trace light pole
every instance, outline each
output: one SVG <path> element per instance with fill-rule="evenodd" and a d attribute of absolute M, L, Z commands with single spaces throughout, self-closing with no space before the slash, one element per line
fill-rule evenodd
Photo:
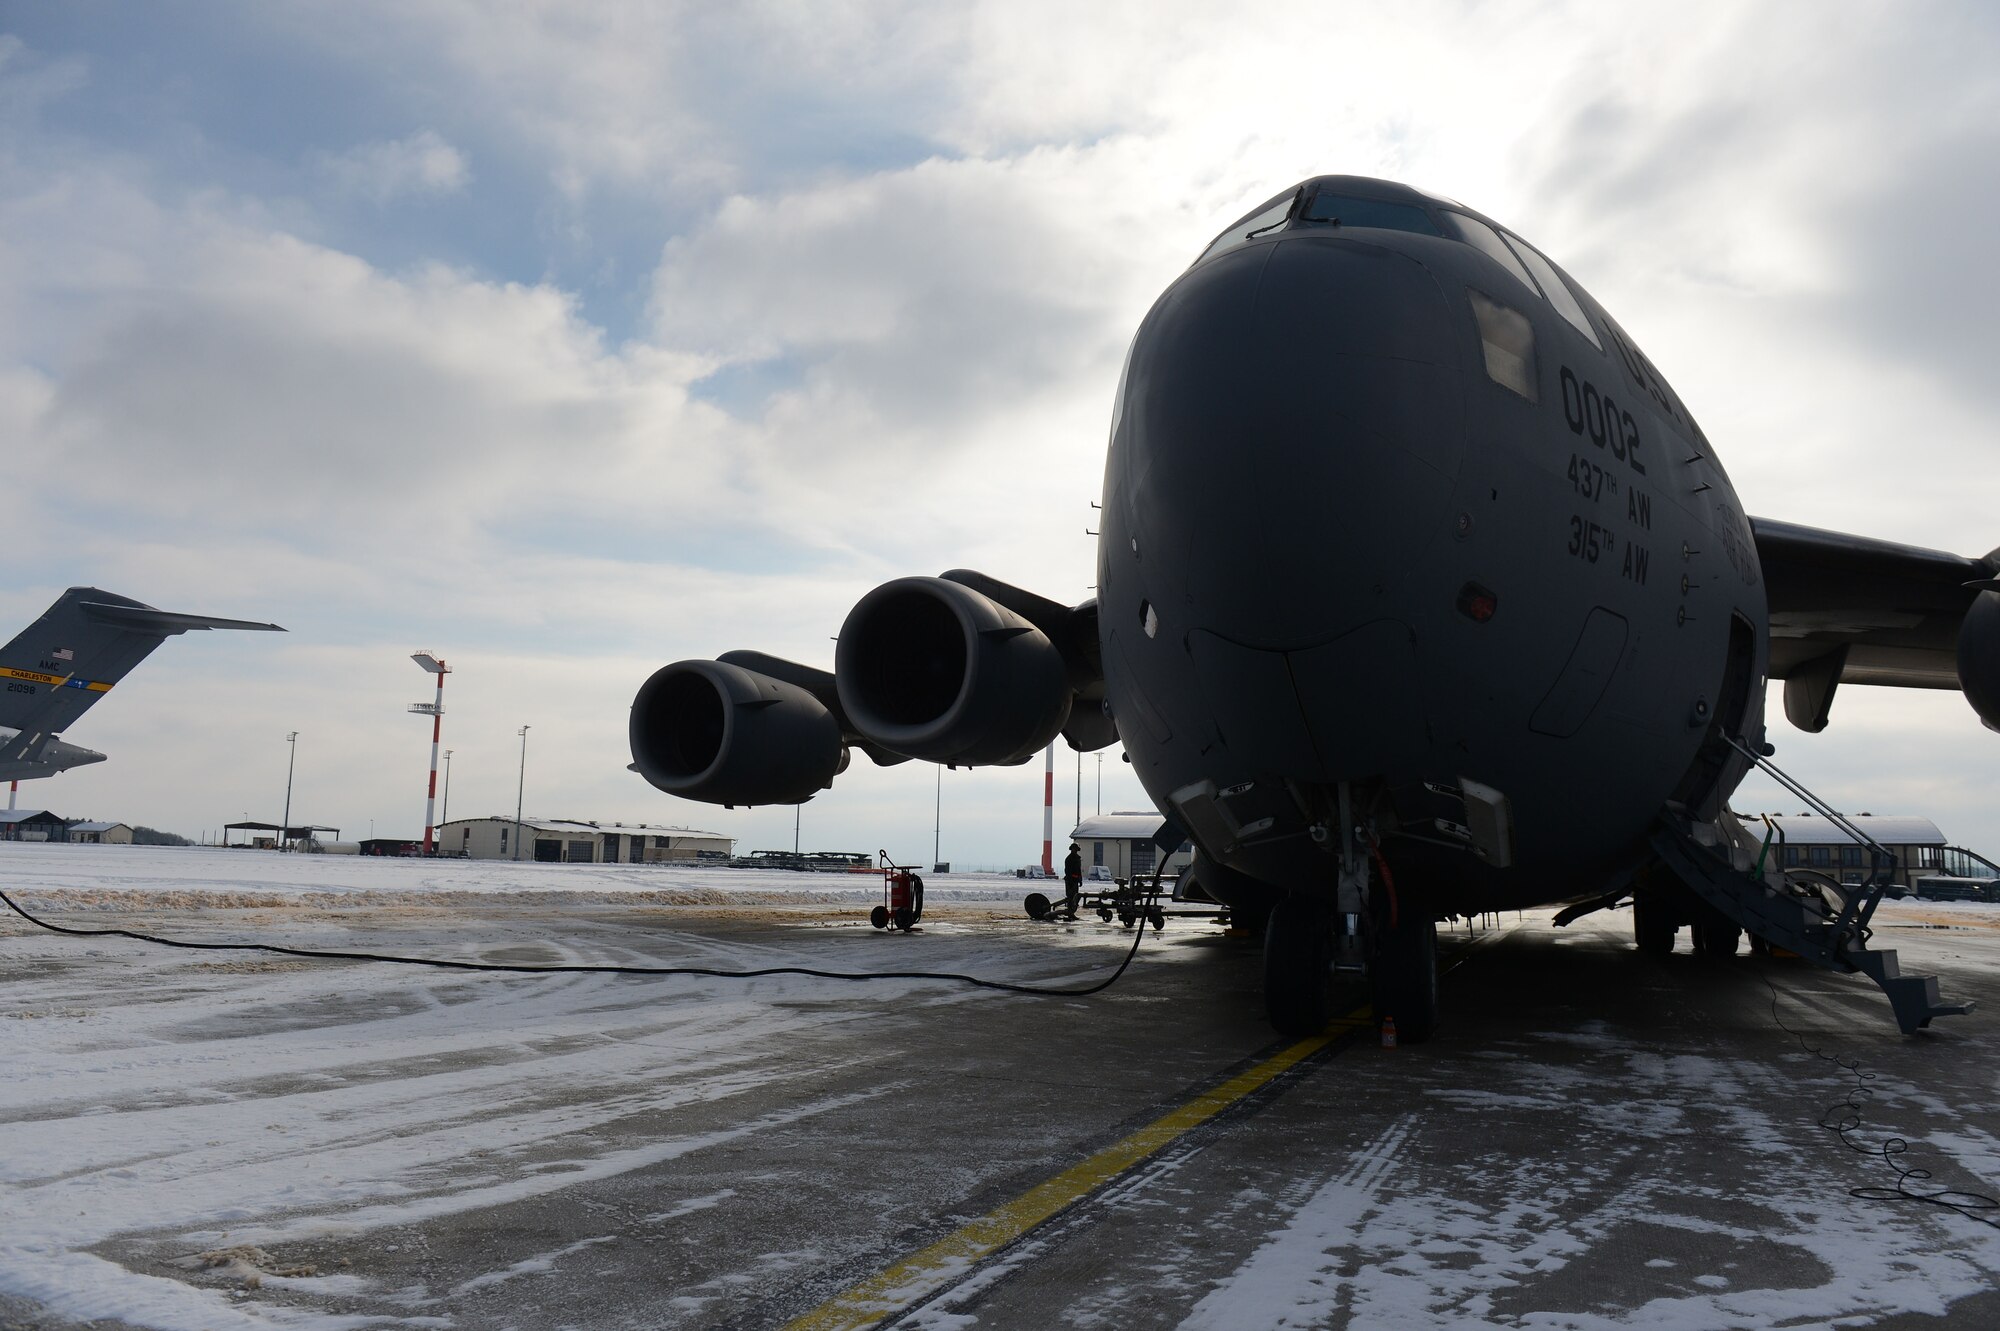
<path fill-rule="evenodd" d="M 1102 775 L 1104 755 L 1102 751 L 1096 754 L 1097 766 L 1096 813 L 1101 814 Z"/>
<path fill-rule="evenodd" d="M 448 823 L 448 805 L 450 770 L 453 750 L 447 749 L 442 753 L 445 766 L 445 778 L 439 820 L 439 828 Z"/>
<path fill-rule="evenodd" d="M 423 844 L 423 854 L 428 857 L 434 853 L 434 815 L 437 793 L 437 774 L 443 710 L 442 693 L 444 677 L 451 670 L 443 660 L 428 652 L 420 652 L 412 655 L 412 660 L 436 678 L 436 692 L 434 702 L 412 704 L 408 711 L 433 716 L 433 735 L 431 748 Z"/>
<path fill-rule="evenodd" d="M 518 862 L 520 856 L 522 833 L 521 815 L 525 776 L 525 758 L 527 735 L 531 726 L 524 724 L 518 732 L 521 739 L 520 777 L 517 786 L 517 813 L 515 827 L 515 841 L 513 859 Z"/>
<path fill-rule="evenodd" d="M 283 817 L 280 829 L 279 845 L 282 851 L 285 847 L 289 829 L 289 810 L 292 791 L 296 752 L 296 742 L 299 731 L 288 732 L 286 738 L 290 748 L 290 756 L 288 762 L 287 791 L 285 800 Z"/>
<path fill-rule="evenodd" d="M 941 861 L 941 788 L 943 764 L 938 764 L 937 769 L 937 785 L 934 830 L 934 851 L 932 865 L 934 873 L 939 871 L 937 867 Z"/>

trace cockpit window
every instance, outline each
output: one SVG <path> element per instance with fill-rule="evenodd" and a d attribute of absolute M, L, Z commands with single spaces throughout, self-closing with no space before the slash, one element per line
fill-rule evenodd
<path fill-rule="evenodd" d="M 1467 291 L 1479 329 L 1486 371 L 1491 379 L 1531 402 L 1538 401 L 1533 325 L 1527 317 L 1473 289 Z"/>
<path fill-rule="evenodd" d="M 1538 295 L 1540 291 L 1519 259 L 1494 230 L 1481 221 L 1464 214 L 1446 211 L 1443 215 L 1447 224 L 1458 238 L 1485 253 L 1530 291 Z"/>
<path fill-rule="evenodd" d="M 1602 344 L 1579 303 L 1565 282 L 1548 261 L 1524 241 L 1510 233 L 1504 233 L 1509 244 L 1536 278 L 1550 301 L 1561 315 L 1602 352 Z"/>
<path fill-rule="evenodd" d="M 1297 220 L 1301 222 L 1313 222 L 1353 227 L 1396 230 L 1434 236 L 1442 234 L 1425 210 L 1417 206 L 1369 199 L 1322 190 L 1315 193 Z"/>
<path fill-rule="evenodd" d="M 1241 219 L 1223 232 L 1193 262 L 1198 263 L 1214 254 L 1243 243 L 1261 233 L 1275 229 L 1287 219 L 1300 191 L 1295 188 Z"/>

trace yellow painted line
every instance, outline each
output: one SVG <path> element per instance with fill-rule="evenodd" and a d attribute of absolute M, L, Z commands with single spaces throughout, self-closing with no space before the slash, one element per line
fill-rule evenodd
<path fill-rule="evenodd" d="M 1370 1005 L 1364 1004 L 1329 1022 L 1325 1032 L 1296 1043 L 951 1234 L 785 1324 L 781 1331 L 864 1331 L 970 1274 L 977 1263 L 1092 1193 L 1343 1036 L 1375 1029 Z M 1440 960 L 1440 974 L 1455 967 L 1486 935 L 1467 941 Z"/>
<path fill-rule="evenodd" d="M 964 1277 L 980 1261 L 1160 1151 L 1181 1136 L 1266 1085 L 1350 1031 L 1372 1028 L 1365 1005 L 1331 1022 L 1326 1033 L 1300 1041 L 1201 1095 L 1004 1205 L 785 1325 L 784 1331 L 858 1331 L 874 1326 L 924 1297 Z"/>

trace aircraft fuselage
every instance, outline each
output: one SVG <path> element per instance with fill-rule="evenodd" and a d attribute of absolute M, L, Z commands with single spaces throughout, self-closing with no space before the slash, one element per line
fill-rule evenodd
<path fill-rule="evenodd" d="M 1720 462 L 1673 392 L 1601 306 L 1482 216 L 1391 183 L 1332 176 L 1306 183 L 1274 230 L 1246 218 L 1162 295 L 1137 332 L 1119 392 L 1105 474 L 1098 579 L 1105 694 L 1140 781 L 1217 861 L 1289 892 L 1331 891 L 1327 835 L 1341 783 L 1375 812 L 1383 855 L 1442 912 L 1498 908 L 1580 892 L 1638 846 L 1666 800 L 1714 807 L 1748 766 L 1720 735 L 1761 739 L 1768 614 L 1748 523 Z M 1511 815 L 1511 865 L 1465 853 L 1463 781 L 1500 791 Z"/>

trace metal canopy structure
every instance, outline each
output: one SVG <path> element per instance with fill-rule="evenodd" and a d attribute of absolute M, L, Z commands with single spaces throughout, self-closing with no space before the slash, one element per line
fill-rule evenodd
<path fill-rule="evenodd" d="M 228 834 L 234 831 L 243 831 L 247 833 L 270 833 L 277 839 L 284 842 L 321 839 L 338 841 L 340 828 L 315 825 L 284 825 L 258 821 L 238 821 L 224 825 L 225 845 L 230 845 Z M 251 844 L 251 839 L 246 838 L 245 844 Z M 329 834 L 319 838 L 320 833 Z"/>

